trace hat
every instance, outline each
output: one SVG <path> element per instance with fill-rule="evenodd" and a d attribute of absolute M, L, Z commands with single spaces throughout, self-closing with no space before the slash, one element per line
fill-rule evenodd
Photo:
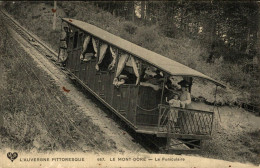
<path fill-rule="evenodd" d="M 187 80 L 183 80 L 178 83 L 181 87 L 189 87 L 190 86 L 189 82 L 185 81 Z"/>

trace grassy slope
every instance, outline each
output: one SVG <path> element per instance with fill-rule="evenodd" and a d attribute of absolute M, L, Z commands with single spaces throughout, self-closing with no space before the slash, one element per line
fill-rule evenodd
<path fill-rule="evenodd" d="M 40 152 L 53 151 L 99 151 L 110 151 L 115 149 L 115 144 L 111 141 L 105 138 L 99 128 L 92 123 L 90 118 L 86 117 L 77 107 L 71 103 L 61 91 L 61 88 L 57 86 L 54 82 L 45 72 L 38 68 L 36 64 L 29 55 L 26 54 L 14 39 L 12 39 L 8 34 L 6 43 L 1 39 L 0 57 L 1 67 L 4 74 L 0 79 L 1 86 L 0 89 L 0 113 L 4 119 L 4 128 L 1 128 L 0 133 L 0 148 L 10 148 L 12 147 L 17 150 L 29 151 L 36 150 Z M 8 33 L 5 28 L 1 26 L 1 37 L 5 37 L 5 34 Z M 90 138 L 83 137 L 82 134 L 86 135 Z M 7 53 L 3 52 L 5 47 Z M 72 125 L 71 121 L 75 121 Z M 66 115 L 68 117 L 61 117 Z M 81 133 L 77 130 L 80 129 Z"/>

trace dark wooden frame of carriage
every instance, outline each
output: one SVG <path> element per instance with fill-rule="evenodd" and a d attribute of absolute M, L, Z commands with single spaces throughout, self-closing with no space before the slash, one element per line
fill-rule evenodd
<path fill-rule="evenodd" d="M 96 71 L 95 66 L 99 56 L 100 42 L 110 45 L 117 48 L 117 51 L 126 53 L 140 60 L 142 64 L 154 66 L 164 73 L 164 85 L 167 77 L 171 75 L 157 66 L 139 58 L 139 57 L 117 46 L 113 45 L 113 43 L 107 41 L 73 24 L 71 19 L 62 19 L 62 21 L 67 23 L 73 32 L 69 37 L 68 50 L 67 48 L 68 58 L 67 64 L 65 67 L 68 71 L 76 80 L 105 105 L 129 125 L 139 133 L 156 135 L 158 137 L 171 137 L 183 139 L 199 140 L 204 139 L 209 139 L 211 136 L 214 116 L 214 112 L 186 109 L 180 109 L 176 108 L 179 112 L 189 114 L 186 118 L 187 121 L 193 122 L 193 125 L 188 125 L 182 122 L 183 128 L 188 129 L 188 132 L 173 132 L 169 131 L 169 124 L 168 120 L 170 112 L 169 111 L 170 107 L 162 103 L 163 99 L 164 86 L 161 93 L 160 103 L 158 103 L 158 107 L 152 115 L 150 110 L 141 110 L 138 106 L 143 99 L 139 97 L 143 94 L 142 91 L 150 88 L 133 84 L 124 84 L 117 88 L 112 84 L 115 74 L 115 70 L 103 72 Z M 81 53 L 83 41 L 87 34 L 99 41 L 97 45 L 97 57 L 89 62 L 82 62 L 79 57 Z M 194 116 L 198 116 L 196 122 L 205 125 L 202 125 L 208 129 L 202 133 L 204 134 L 199 133 L 205 128 L 199 128 L 200 126 L 195 123 Z M 72 42 L 74 41 L 75 32 L 77 32 L 77 47 L 73 46 Z M 107 91 L 107 93 L 101 93 L 102 89 Z M 150 93 L 153 89 L 151 89 L 145 93 Z M 115 66 L 117 68 L 118 57 Z M 188 119 L 190 115 L 192 118 L 194 119 Z M 208 119 L 203 121 L 203 117 Z M 163 119 L 166 123 L 161 123 Z"/>

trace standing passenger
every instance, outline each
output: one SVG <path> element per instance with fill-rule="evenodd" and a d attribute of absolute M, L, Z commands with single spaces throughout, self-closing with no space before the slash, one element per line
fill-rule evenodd
<path fill-rule="evenodd" d="M 191 103 L 191 96 L 189 90 L 189 86 L 185 85 L 187 86 L 182 86 L 181 89 L 182 91 L 180 96 L 181 106 L 183 108 L 189 108 Z"/>
<path fill-rule="evenodd" d="M 180 105 L 181 101 L 178 99 L 178 95 L 174 95 L 173 99 L 172 99 L 168 101 L 167 100 L 167 96 L 166 98 L 166 102 L 168 102 L 170 106 L 170 113 L 169 115 L 170 127 L 169 127 L 172 131 L 172 129 L 176 129 L 174 130 L 175 132 L 177 127 L 176 124 L 177 126 L 178 114 L 178 110 L 173 108 L 176 107 L 180 107 L 181 103 Z"/>
<path fill-rule="evenodd" d="M 181 134 L 182 133 L 190 133 L 192 131 L 189 126 L 194 122 L 193 119 L 193 113 L 185 110 L 184 111 L 180 110 L 179 109 L 178 117 L 179 117 L 177 122 L 180 127 Z M 191 109 L 191 96 L 189 91 L 189 87 L 188 83 L 184 82 L 182 82 L 182 86 L 181 89 L 182 91 L 180 97 L 180 103 L 182 108 Z"/>

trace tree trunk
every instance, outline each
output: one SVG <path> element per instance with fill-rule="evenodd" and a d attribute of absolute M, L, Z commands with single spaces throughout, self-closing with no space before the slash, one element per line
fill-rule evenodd
<path fill-rule="evenodd" d="M 132 2 L 133 10 L 133 15 L 132 18 L 134 22 L 136 18 L 136 13 L 135 12 L 136 8 L 135 10 L 135 1 Z"/>
<path fill-rule="evenodd" d="M 145 18 L 145 1 L 141 1 L 141 19 L 144 20 Z"/>

